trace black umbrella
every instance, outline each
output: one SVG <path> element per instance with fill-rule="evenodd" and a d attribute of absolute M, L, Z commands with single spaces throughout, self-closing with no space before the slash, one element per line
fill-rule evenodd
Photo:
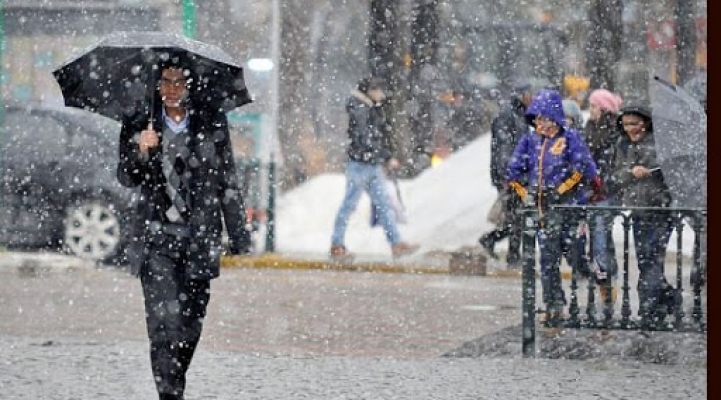
<path fill-rule="evenodd" d="M 700 102 L 694 98 L 683 88 L 665 81 L 655 76 L 651 83 L 650 94 L 652 105 L 654 132 L 657 156 L 664 178 L 670 189 L 674 205 L 678 207 L 707 208 L 707 123 L 706 114 Z"/>
<path fill-rule="evenodd" d="M 170 33 L 158 32 L 115 32 L 54 71 L 54 76 L 61 88 L 66 106 L 86 109 L 120 121 L 123 115 L 152 108 L 158 76 L 158 64 L 175 56 L 183 59 L 195 78 L 190 83 L 190 99 L 205 106 L 228 111 L 251 102 L 243 77 L 243 69 L 227 53 L 218 47 Z"/>

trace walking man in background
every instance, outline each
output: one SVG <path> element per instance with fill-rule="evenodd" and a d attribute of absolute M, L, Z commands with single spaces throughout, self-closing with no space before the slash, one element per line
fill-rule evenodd
<path fill-rule="evenodd" d="M 501 222 L 494 230 L 483 235 L 479 240 L 480 244 L 491 257 L 498 259 L 498 255 L 495 252 L 495 244 L 505 238 L 509 239 L 507 258 L 508 269 L 517 269 L 520 265 L 520 252 L 522 217 L 516 213 L 520 202 L 516 196 L 512 195 L 505 186 L 506 180 L 507 165 L 519 140 L 529 129 L 525 116 L 526 109 L 532 100 L 532 88 L 530 84 L 520 83 L 515 86 L 511 100 L 503 105 L 498 115 L 492 122 L 491 130 L 492 134 L 491 149 L 491 175 L 492 181 L 498 192 L 499 200 L 502 204 L 502 211 Z"/>
<path fill-rule="evenodd" d="M 393 157 L 390 133 L 386 126 L 387 122 L 382 105 L 385 99 L 384 85 L 380 77 L 363 78 L 358 84 L 357 88 L 352 91 L 346 107 L 349 115 L 349 125 L 348 132 L 350 143 L 347 152 L 349 157 L 346 168 L 346 188 L 344 198 L 336 217 L 331 242 L 330 255 L 332 259 L 349 260 L 353 258 L 353 254 L 348 251 L 344 243 L 346 228 L 351 214 L 355 211 L 363 191 L 367 192 L 379 212 L 378 217 L 394 257 L 398 257 L 414 253 L 420 246 L 404 243 L 401 239 L 390 198 L 385 184 L 384 163 L 390 170 L 399 168 L 399 162 Z"/>
<path fill-rule="evenodd" d="M 147 328 L 150 344 L 151 366 L 160 400 L 184 399 L 185 376 L 199 341 L 210 295 L 210 280 L 219 276 L 223 219 L 228 232 L 230 253 L 243 254 L 249 251 L 250 237 L 245 225 L 245 207 L 238 185 L 225 113 L 194 103 L 188 88 L 193 84 L 194 74 L 186 68 L 180 58 L 172 57 L 160 66 L 159 86 L 149 114 L 141 112 L 124 119 L 120 136 L 117 176 L 120 183 L 128 187 L 141 187 L 133 229 L 133 242 L 129 245 L 128 256 L 132 273 L 140 277 L 144 296 Z"/>

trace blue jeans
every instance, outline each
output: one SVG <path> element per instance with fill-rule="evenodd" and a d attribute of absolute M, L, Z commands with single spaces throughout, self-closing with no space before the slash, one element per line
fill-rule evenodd
<path fill-rule="evenodd" d="M 615 211 L 592 211 L 590 217 L 590 232 L 592 243 L 592 257 L 595 263 L 602 270 L 606 272 L 609 279 L 617 276 L 618 270 L 616 258 L 615 245 L 613 241 L 612 231 L 614 215 Z M 598 206 L 612 206 L 616 205 L 615 201 L 611 199 L 607 199 L 596 204 Z"/>
<path fill-rule="evenodd" d="M 384 182 L 384 173 L 381 165 L 375 165 L 357 162 L 349 161 L 346 167 L 346 189 L 344 198 L 336 217 L 331 242 L 332 246 L 343 245 L 349 217 L 355 211 L 363 191 L 367 192 L 372 202 L 379 208 L 379 221 L 384 230 L 387 242 L 394 245 L 400 242 L 400 235 L 394 218 L 392 206 Z"/>
<path fill-rule="evenodd" d="M 640 303 L 639 316 L 646 316 L 653 313 L 659 303 L 664 276 L 664 262 L 669 239 L 674 227 L 674 221 L 669 213 L 655 212 L 636 212 L 632 214 L 633 224 L 633 233 L 639 272 L 638 290 Z"/>

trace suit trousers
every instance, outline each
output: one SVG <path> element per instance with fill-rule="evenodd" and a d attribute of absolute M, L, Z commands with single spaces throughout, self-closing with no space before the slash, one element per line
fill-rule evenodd
<path fill-rule="evenodd" d="M 182 251 L 173 251 L 186 244 L 175 241 L 175 249 L 166 245 L 163 249 L 152 248 L 148 261 L 140 276 L 144 297 L 147 330 L 150 343 L 150 359 L 157 390 L 161 399 L 183 399 L 185 387 L 185 376 L 200 338 L 204 319 L 210 295 L 210 281 L 185 279 L 185 258 Z"/>

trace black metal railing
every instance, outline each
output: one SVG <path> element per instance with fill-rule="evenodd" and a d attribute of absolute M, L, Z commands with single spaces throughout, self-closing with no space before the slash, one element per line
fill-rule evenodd
<path fill-rule="evenodd" d="M 603 301 L 603 312 L 599 315 L 595 293 L 598 286 L 593 278 L 587 279 L 587 298 L 584 305 L 579 297 L 580 268 L 585 251 L 574 243 L 570 246 L 571 252 L 570 299 L 566 318 L 565 313 L 560 322 L 566 328 L 585 328 L 682 331 L 703 332 L 707 330 L 702 300 L 702 290 L 705 284 L 706 268 L 705 240 L 707 221 L 707 209 L 669 208 L 655 208 L 583 206 L 555 206 L 541 219 L 535 209 L 524 210 L 523 243 L 523 315 L 522 319 L 523 329 L 522 347 L 524 357 L 534 357 L 535 350 L 536 315 L 547 311 L 536 308 L 536 241 L 539 224 L 550 215 L 561 218 L 571 216 L 579 223 L 586 222 L 588 216 L 603 213 L 612 221 L 610 228 L 620 220 L 623 230 L 623 255 L 621 269 L 621 317 L 615 316 L 615 304 L 613 295 L 606 295 Z M 636 217 L 642 213 L 654 213 L 666 215 L 676 234 L 676 276 L 670 292 L 673 299 L 669 318 L 657 323 L 649 324 L 642 318 L 633 318 L 632 301 L 632 289 L 630 285 L 630 236 Z M 689 316 L 685 314 L 683 301 L 684 281 L 683 238 L 686 224 L 690 226 L 694 234 L 691 272 L 689 278 L 693 302 Z M 612 279 L 607 279 L 602 282 L 607 294 L 613 292 Z M 574 235 L 571 240 L 575 242 L 579 237 Z"/>

